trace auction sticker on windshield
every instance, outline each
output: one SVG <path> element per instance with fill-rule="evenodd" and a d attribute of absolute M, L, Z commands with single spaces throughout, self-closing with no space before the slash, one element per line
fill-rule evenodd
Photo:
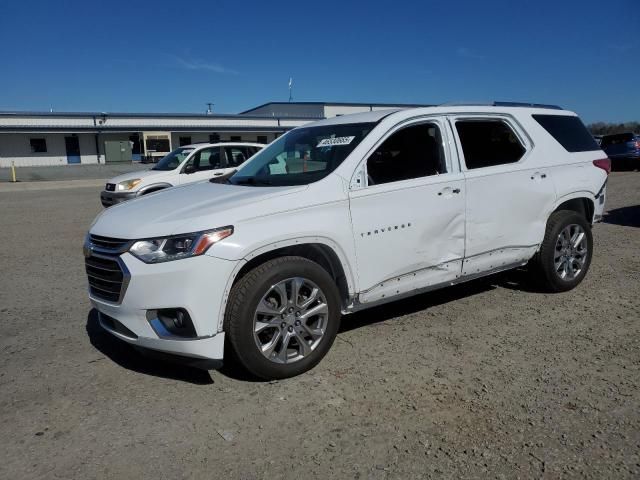
<path fill-rule="evenodd" d="M 316 148 L 328 147 L 344 145 L 347 145 L 351 143 L 356 136 L 343 136 L 345 137 L 340 137 L 328 138 L 321 140 L 318 144 Z"/>

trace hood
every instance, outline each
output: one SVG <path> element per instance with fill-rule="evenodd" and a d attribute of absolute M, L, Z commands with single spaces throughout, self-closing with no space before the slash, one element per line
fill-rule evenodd
<path fill-rule="evenodd" d="M 143 180 L 133 191 L 137 190 L 142 186 L 149 183 L 154 180 L 158 180 L 164 177 L 173 172 L 174 171 L 159 171 L 148 169 L 150 170 L 142 170 L 128 173 L 120 175 L 110 179 L 107 183 L 112 183 L 116 184 L 121 182 L 138 178 Z"/>
<path fill-rule="evenodd" d="M 164 190 L 121 203 L 104 210 L 96 219 L 90 230 L 92 234 L 123 239 L 137 239 L 200 231 L 234 224 L 245 219 L 295 208 L 296 203 L 290 196 L 308 189 L 307 185 L 288 187 L 262 187 L 216 184 L 206 181 Z"/>

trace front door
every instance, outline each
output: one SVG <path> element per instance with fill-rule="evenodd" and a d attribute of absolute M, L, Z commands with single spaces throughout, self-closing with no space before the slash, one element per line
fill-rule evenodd
<path fill-rule="evenodd" d="M 224 172 L 224 166 L 221 157 L 222 152 L 220 147 L 209 147 L 201 149 L 194 153 L 185 165 L 182 170 L 179 183 L 183 184 L 206 180 L 222 175 Z M 193 171 L 190 173 L 186 173 L 189 169 L 186 168 L 187 165 L 193 166 Z"/>
<path fill-rule="evenodd" d="M 81 159 L 79 143 L 79 138 L 76 136 L 71 136 L 69 137 L 65 137 L 65 141 L 67 160 L 67 164 L 77 164 L 81 163 Z"/>
<path fill-rule="evenodd" d="M 462 156 L 461 161 L 464 172 L 467 199 L 466 222 L 466 243 L 463 275 L 473 275 L 492 270 L 498 270 L 526 262 L 535 252 L 544 235 L 547 217 L 542 213 L 550 211 L 555 200 L 555 190 L 549 169 L 529 165 L 532 152 L 532 145 L 525 133 L 508 117 L 471 116 L 467 117 L 452 117 L 451 121 Z"/>
<path fill-rule="evenodd" d="M 464 232 L 465 204 L 464 177 L 451 160 L 446 122 L 438 119 L 430 119 L 398 126 L 387 134 L 373 150 L 366 160 L 365 186 L 350 191 L 350 206 L 359 280 L 360 302 L 365 303 L 380 301 L 427 287 L 452 281 L 460 275 L 464 251 Z"/>

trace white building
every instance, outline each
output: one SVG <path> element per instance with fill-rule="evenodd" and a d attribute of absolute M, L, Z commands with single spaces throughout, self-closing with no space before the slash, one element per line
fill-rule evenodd
<path fill-rule="evenodd" d="M 306 102 L 277 103 L 271 102 L 236 115 L 204 114 L 142 114 L 93 112 L 77 113 L 0 111 L 0 167 L 17 166 L 34 166 L 101 163 L 120 161 L 138 161 L 145 157 L 159 157 L 181 145 L 200 142 L 233 141 L 246 141 L 268 143 L 286 131 L 314 120 L 350 113 L 397 107 L 408 107 L 412 105 Z"/>

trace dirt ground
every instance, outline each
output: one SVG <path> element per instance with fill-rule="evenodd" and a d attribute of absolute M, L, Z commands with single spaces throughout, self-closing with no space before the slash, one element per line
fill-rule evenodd
<path fill-rule="evenodd" d="M 315 370 L 291 380 L 265 383 L 253 381 L 228 365 L 221 371 L 198 370 L 145 357 L 99 330 L 87 299 L 81 245 L 88 226 L 100 208 L 97 188 L 0 193 L 0 478 L 232 479 L 327 478 L 391 479 L 432 478 L 631 478 L 640 474 L 640 173 L 620 172 L 610 178 L 605 222 L 594 227 L 595 251 L 590 273 L 576 291 L 548 296 L 526 288 L 520 273 L 503 274 L 344 317 L 340 334 L 328 356 Z"/>

